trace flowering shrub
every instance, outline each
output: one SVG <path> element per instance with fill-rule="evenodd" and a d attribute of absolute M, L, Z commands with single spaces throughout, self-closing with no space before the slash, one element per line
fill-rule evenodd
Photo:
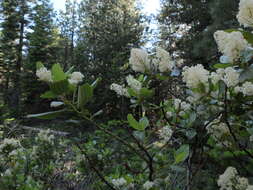
<path fill-rule="evenodd" d="M 221 54 L 220 63 L 210 66 L 210 70 L 200 65 L 182 67 L 182 61 L 177 61 L 166 51 L 158 47 L 154 56 L 141 49 L 132 49 L 129 61 L 131 68 L 136 74 L 127 76 L 124 84 L 113 83 L 110 87 L 118 96 L 129 100 L 131 112 L 121 120 L 109 121 L 105 124 L 98 122 L 99 117 L 103 112 L 103 108 L 95 113 L 89 111 L 88 106 L 93 100 L 93 92 L 100 79 L 98 79 L 92 84 L 84 83 L 82 73 L 70 71 L 64 72 L 58 63 L 49 70 L 41 64 L 37 65 L 37 75 L 40 80 L 48 83 L 51 90 L 42 94 L 42 98 L 53 99 L 50 106 L 58 110 L 46 113 L 27 115 L 28 118 L 50 119 L 64 114 L 71 119 L 84 120 L 94 127 L 93 134 L 88 134 L 85 141 L 72 140 L 71 148 L 75 149 L 77 169 L 78 173 L 85 175 L 93 170 L 99 180 L 92 183 L 91 188 L 96 189 L 142 189 L 146 190 L 167 189 L 203 189 L 203 183 L 207 189 L 236 190 L 252 190 L 251 179 L 246 177 L 251 177 L 253 152 L 252 147 L 253 131 L 252 122 L 253 114 L 252 110 L 253 100 L 253 69 L 252 65 L 253 49 L 253 34 L 242 30 L 231 29 L 227 30 L 214 32 L 214 38 Z M 56 151 L 46 151 L 37 147 L 48 147 L 48 150 L 53 146 L 54 137 L 43 133 L 35 139 L 36 143 L 31 151 L 42 176 L 51 172 L 52 166 L 50 161 L 58 156 Z M 252 0 L 241 0 L 237 17 L 240 24 L 246 27 L 252 27 L 253 17 L 251 13 L 253 6 Z M 165 98 L 156 100 L 159 94 L 158 86 L 165 81 L 172 81 L 173 78 L 181 79 L 184 84 L 181 90 L 183 95 L 179 95 L 169 90 Z M 12 156 L 25 154 L 19 142 L 13 139 L 5 139 L 0 146 L 0 150 L 5 154 L 4 159 L 12 159 Z M 27 176 L 26 180 L 30 180 L 40 188 L 41 182 Z M 13 177 L 13 171 L 8 169 L 1 175 Z M 48 158 L 40 161 L 44 157 Z"/>

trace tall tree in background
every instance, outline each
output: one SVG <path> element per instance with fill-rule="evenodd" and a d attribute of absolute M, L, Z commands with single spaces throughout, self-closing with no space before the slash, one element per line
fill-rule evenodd
<path fill-rule="evenodd" d="M 42 62 L 48 65 L 49 65 L 55 62 L 55 51 L 54 47 L 55 27 L 53 21 L 54 12 L 53 11 L 52 5 L 49 0 L 36 0 L 31 17 L 33 21 L 33 23 L 30 28 L 32 32 L 28 35 L 29 43 L 28 52 L 29 64 L 29 68 L 35 71 L 36 66 L 36 62 Z"/>
<path fill-rule="evenodd" d="M 131 46 L 139 46 L 143 28 L 141 24 L 141 17 L 140 12 L 135 5 L 135 0 L 131 0 L 127 1 L 123 0 L 83 0 L 80 5 L 79 14 L 81 28 L 79 29 L 78 38 L 78 51 L 84 56 L 77 56 L 76 62 L 81 69 L 86 71 L 89 66 L 94 72 L 91 74 L 99 74 L 97 73 L 109 74 L 114 64 L 116 64 L 118 68 L 124 64 L 128 58 L 129 54 L 129 50 Z"/>
<path fill-rule="evenodd" d="M 76 0 L 73 1 L 67 0 L 65 2 L 65 11 L 60 11 L 60 13 L 58 19 L 58 23 L 60 30 L 61 37 L 63 40 L 64 49 L 63 54 L 64 55 L 62 60 L 61 60 L 65 69 L 67 68 L 74 63 L 74 42 L 78 25 L 78 4 Z"/>
<path fill-rule="evenodd" d="M 100 100 L 96 100 L 98 106 L 104 102 L 114 102 L 113 97 L 108 87 L 113 82 L 121 80 L 123 75 L 122 72 L 121 67 L 128 62 L 131 47 L 139 47 L 141 43 L 141 39 L 143 32 L 143 26 L 142 24 L 143 20 L 139 10 L 136 6 L 135 0 L 89 0 L 84 0 L 80 2 L 79 13 L 79 29 L 77 33 L 77 40 L 75 52 L 75 64 L 84 74 L 87 80 L 92 80 L 97 77 L 101 76 L 103 80 L 100 84 L 101 88 L 98 88 L 101 92 Z"/>
<path fill-rule="evenodd" d="M 5 84 L 4 87 L 5 91 L 4 92 L 4 101 L 12 111 L 13 116 L 18 116 L 20 112 L 21 90 L 21 82 L 23 58 L 23 53 L 25 33 L 25 28 L 29 21 L 25 18 L 29 12 L 29 6 L 30 1 L 24 0 L 1 0 L 1 10 L 3 18 L 3 22 L 1 24 L 2 32 L 1 39 L 2 65 Z"/>
<path fill-rule="evenodd" d="M 35 71 L 36 73 L 36 63 L 41 62 L 48 67 L 57 62 L 58 54 L 57 55 L 58 49 L 58 45 L 57 41 L 59 33 L 55 25 L 53 20 L 54 16 L 53 8 L 50 0 L 36 0 L 32 7 L 32 11 L 30 15 L 31 20 L 33 21 L 30 27 L 30 31 L 28 35 L 28 47 L 27 49 L 28 55 L 25 67 L 26 74 L 24 84 L 25 84 L 24 88 L 26 93 L 26 98 L 25 102 L 28 107 L 35 108 L 39 106 L 35 106 L 41 104 L 41 100 L 38 95 L 44 90 L 36 87 L 41 84 L 36 80 Z"/>
<path fill-rule="evenodd" d="M 181 57 L 185 58 L 189 64 L 195 64 L 199 63 L 204 64 L 209 64 L 217 60 L 217 50 L 213 38 L 213 33 L 217 30 L 221 30 L 223 29 L 237 27 L 236 16 L 237 13 L 239 0 L 211 0 L 207 1 L 199 0 L 194 1 L 180 0 L 161 0 L 161 11 L 158 17 L 161 33 L 161 43 L 169 50 L 173 52 L 178 51 Z"/>

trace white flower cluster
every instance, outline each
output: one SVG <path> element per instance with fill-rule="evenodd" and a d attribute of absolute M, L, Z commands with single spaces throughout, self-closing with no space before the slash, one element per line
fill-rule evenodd
<path fill-rule="evenodd" d="M 232 67 L 228 67 L 225 69 L 219 69 L 215 72 L 212 72 L 210 76 L 211 79 L 214 84 L 215 84 L 219 81 L 221 80 L 228 86 L 226 87 L 231 87 L 236 86 L 239 82 L 239 76 L 240 76 L 239 72 Z"/>
<path fill-rule="evenodd" d="M 110 89 L 114 91 L 120 96 L 130 97 L 129 93 L 128 93 L 127 89 L 122 86 L 115 83 L 113 83 L 112 85 L 111 83 Z"/>
<path fill-rule="evenodd" d="M 224 70 L 225 74 L 223 77 L 223 80 L 228 87 L 236 86 L 239 82 L 239 74 L 234 68 L 230 67 L 229 67 Z"/>
<path fill-rule="evenodd" d="M 46 69 L 45 67 L 42 67 L 36 71 L 36 75 L 39 79 L 41 81 L 48 82 L 52 82 L 52 78 L 51 71 Z"/>
<path fill-rule="evenodd" d="M 241 87 L 238 86 L 234 88 L 236 89 L 234 89 L 236 93 L 241 92 L 242 92 L 244 96 L 253 96 L 253 83 L 251 82 L 247 82 L 249 81 L 245 82 Z"/>
<path fill-rule="evenodd" d="M 127 184 L 127 181 L 122 177 L 117 179 L 113 179 L 111 180 L 112 184 L 116 187 L 120 187 L 123 186 Z"/>
<path fill-rule="evenodd" d="M 240 24 L 246 27 L 253 26 L 253 1 L 251 0 L 240 0 L 239 7 L 239 11 L 237 15 L 237 18 Z"/>
<path fill-rule="evenodd" d="M 219 178 L 217 182 L 218 186 L 220 186 L 220 190 L 235 190 L 233 189 L 240 190 L 251 190 L 253 186 L 251 185 L 249 185 L 248 180 L 247 178 L 241 177 L 239 176 L 237 170 L 233 167 L 228 167 L 223 174 L 219 176 Z"/>
<path fill-rule="evenodd" d="M 155 184 L 155 183 L 151 181 L 147 181 L 143 184 L 143 188 L 146 190 L 148 190 L 152 188 Z"/>
<path fill-rule="evenodd" d="M 163 128 L 158 131 L 159 136 L 160 140 L 161 138 L 163 142 L 166 143 L 171 139 L 173 132 L 173 131 L 170 126 L 164 126 Z"/>
<path fill-rule="evenodd" d="M 169 53 L 165 50 L 159 47 L 157 47 L 156 50 L 156 57 L 158 58 L 157 62 L 158 66 L 160 72 L 165 72 L 169 70 L 171 71 L 172 70 L 174 66 L 174 62 L 173 62 Z"/>
<path fill-rule="evenodd" d="M 74 84 L 75 85 L 81 82 L 82 82 L 82 81 L 84 77 L 84 75 L 82 73 L 78 72 L 75 72 L 71 73 L 69 80 L 68 80 L 70 84 Z"/>
<path fill-rule="evenodd" d="M 126 78 L 127 83 L 131 88 L 137 92 L 137 93 L 141 90 L 142 86 L 141 82 L 135 79 L 132 75 L 128 75 Z"/>
<path fill-rule="evenodd" d="M 129 62 L 129 63 L 133 70 L 137 72 L 142 72 L 143 74 L 146 70 L 150 70 L 150 61 L 149 61 L 147 52 L 141 49 L 135 48 L 134 47 L 131 51 Z"/>
<path fill-rule="evenodd" d="M 19 147 L 20 143 L 19 140 L 12 138 L 6 138 L 1 142 L 0 147 L 0 152 L 4 151 L 5 148 L 10 147 L 11 147 L 11 149 Z"/>
<path fill-rule="evenodd" d="M 207 84 L 208 82 L 209 75 L 209 71 L 205 69 L 204 69 L 203 65 L 198 64 L 198 65 L 190 67 L 186 66 L 183 69 L 183 74 L 182 72 L 183 77 L 183 81 L 186 82 L 187 87 L 192 88 L 198 88 L 199 84 Z"/>
<path fill-rule="evenodd" d="M 36 141 L 40 141 L 47 142 L 51 144 L 55 143 L 54 142 L 54 138 L 55 139 L 54 135 L 51 134 L 50 136 L 50 131 L 49 129 L 47 130 L 42 130 L 37 134 Z"/>
<path fill-rule="evenodd" d="M 219 141 L 220 139 L 221 141 L 222 136 L 226 134 L 230 134 L 228 133 L 230 132 L 228 127 L 226 123 L 220 122 L 217 119 L 215 120 L 207 126 L 207 132 L 213 136 L 215 140 Z"/>
<path fill-rule="evenodd" d="M 247 41 L 244 38 L 241 32 L 237 31 L 232 32 L 230 33 L 222 31 L 217 31 L 214 33 L 214 37 L 216 42 L 218 46 L 219 51 L 226 57 L 227 57 L 228 62 L 232 62 L 237 60 L 239 57 L 242 50 L 243 50 L 250 46 L 249 45 Z"/>

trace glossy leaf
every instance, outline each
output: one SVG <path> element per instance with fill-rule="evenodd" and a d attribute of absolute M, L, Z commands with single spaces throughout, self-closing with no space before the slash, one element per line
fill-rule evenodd
<path fill-rule="evenodd" d="M 190 150 L 189 145 L 185 144 L 187 145 L 182 145 L 179 149 L 175 151 L 174 156 L 175 160 L 174 164 L 177 164 L 186 160 L 189 155 Z"/>
<path fill-rule="evenodd" d="M 47 91 L 40 96 L 41 98 L 50 99 L 55 98 L 58 96 L 51 91 Z"/>
<path fill-rule="evenodd" d="M 87 104 L 92 98 L 93 96 L 93 89 L 90 85 L 86 83 L 86 84 L 79 86 L 78 91 L 78 108 L 80 108 Z"/>
<path fill-rule="evenodd" d="M 66 75 L 63 71 L 60 65 L 61 64 L 54 64 L 51 71 L 52 73 L 53 82 L 54 81 L 61 81 L 66 79 Z"/>

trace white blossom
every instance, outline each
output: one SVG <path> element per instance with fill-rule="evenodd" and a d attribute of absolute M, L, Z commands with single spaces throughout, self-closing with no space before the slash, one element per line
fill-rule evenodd
<path fill-rule="evenodd" d="M 246 96 L 252 96 L 253 94 L 253 83 L 251 82 L 246 82 L 242 85 L 241 90 L 241 92 Z"/>
<path fill-rule="evenodd" d="M 236 61 L 239 57 L 242 50 L 243 50 L 250 46 L 249 45 L 247 41 L 244 38 L 241 32 L 237 31 L 232 32 L 230 33 L 222 31 L 217 31 L 214 33 L 214 37 L 216 42 L 218 46 L 219 51 L 225 56 L 226 56 L 230 63 L 231 62 Z"/>
<path fill-rule="evenodd" d="M 249 185 L 246 190 L 253 190 L 253 185 Z"/>
<path fill-rule="evenodd" d="M 126 185 L 127 181 L 122 177 L 117 179 L 112 179 L 112 181 L 111 181 L 114 186 L 116 187 L 120 187 Z"/>
<path fill-rule="evenodd" d="M 205 84 L 209 83 L 208 82 L 209 75 L 209 71 L 205 69 L 204 69 L 203 65 L 198 64 L 198 65 L 190 67 L 187 66 L 183 68 L 183 74 L 182 72 L 183 77 L 183 81 L 186 82 L 187 87 L 192 88 L 198 88 L 198 87 L 200 83 Z"/>
<path fill-rule="evenodd" d="M 39 79 L 41 81 L 48 82 L 52 82 L 52 78 L 51 71 L 46 69 L 45 67 L 42 67 L 36 71 L 36 75 Z"/>
<path fill-rule="evenodd" d="M 228 87 L 236 86 L 239 82 L 239 74 L 236 70 L 231 67 L 227 67 L 224 72 L 225 72 L 225 76 L 224 74 L 223 79 L 224 82 L 227 86 Z"/>
<path fill-rule="evenodd" d="M 232 167 L 228 167 L 222 175 L 220 175 L 218 180 L 217 182 L 219 187 L 220 185 L 220 190 L 233 190 L 234 181 L 233 183 L 233 181 L 236 177 L 238 173 L 236 169 Z"/>
<path fill-rule="evenodd" d="M 64 103 L 60 101 L 53 101 L 50 103 L 50 107 L 58 107 L 62 105 L 64 105 Z"/>
<path fill-rule="evenodd" d="M 212 72 L 210 76 L 211 79 L 214 84 L 216 84 L 221 80 L 222 80 L 224 73 L 225 75 L 225 70 L 223 69 L 217 69 L 216 72 Z"/>
<path fill-rule="evenodd" d="M 174 106 L 177 111 L 180 107 L 182 101 L 180 99 L 176 98 L 174 100 Z"/>
<path fill-rule="evenodd" d="M 131 88 L 137 92 L 139 92 L 142 87 L 142 86 L 141 82 L 140 82 L 133 77 L 132 75 L 128 75 L 126 78 L 126 80 L 128 84 Z"/>
<path fill-rule="evenodd" d="M 146 70 L 150 70 L 150 63 L 149 61 L 147 52 L 141 49 L 135 48 L 134 47 L 131 51 L 129 62 L 129 63 L 133 70 L 137 72 L 142 72 L 143 74 Z"/>
<path fill-rule="evenodd" d="M 171 139 L 173 132 L 173 131 L 170 126 L 165 126 L 158 131 L 158 132 L 160 139 L 162 139 L 163 142 L 167 142 Z"/>
<path fill-rule="evenodd" d="M 239 7 L 239 11 L 237 15 L 238 22 L 242 25 L 246 27 L 253 26 L 253 1 L 251 0 L 240 0 Z"/>
<path fill-rule="evenodd" d="M 130 97 L 129 93 L 128 93 L 127 89 L 122 86 L 115 83 L 113 83 L 112 85 L 111 83 L 110 89 L 114 91 L 120 96 Z"/>
<path fill-rule="evenodd" d="M 156 56 L 159 60 L 158 63 L 159 71 L 161 72 L 165 72 L 169 70 L 171 71 L 172 70 L 174 66 L 174 62 L 173 62 L 169 53 L 165 50 L 159 47 L 157 47 L 156 50 Z"/>
<path fill-rule="evenodd" d="M 237 94 L 242 91 L 242 88 L 238 86 L 237 85 L 234 89 L 234 92 Z"/>
<path fill-rule="evenodd" d="M 47 130 L 42 130 L 38 133 L 36 138 L 34 138 L 38 141 L 43 141 L 47 142 L 51 144 L 53 144 L 54 139 L 55 139 L 54 135 L 51 134 L 50 136 L 50 131 L 49 129 Z"/>
<path fill-rule="evenodd" d="M 208 133 L 212 135 L 215 138 L 213 139 L 220 140 L 223 135 L 225 134 L 229 134 L 229 129 L 226 123 L 219 122 L 219 120 L 215 119 L 217 120 L 215 120 L 206 127 L 208 128 L 206 128 Z"/>
<path fill-rule="evenodd" d="M 240 190 L 244 190 L 248 187 L 249 183 L 247 178 L 243 177 L 239 177 L 237 180 L 237 184 L 235 186 L 236 189 Z"/>
<path fill-rule="evenodd" d="M 147 181 L 143 184 L 143 188 L 146 190 L 148 190 L 152 188 L 155 184 L 155 183 L 151 181 Z"/>
<path fill-rule="evenodd" d="M 82 82 L 82 81 L 84 77 L 84 75 L 82 73 L 78 72 L 73 72 L 72 74 L 71 72 L 70 78 L 68 80 L 70 84 L 74 84 L 75 85 L 81 82 Z"/>
<path fill-rule="evenodd" d="M 12 146 L 10 147 L 15 148 L 19 146 L 20 144 L 19 140 L 12 138 L 6 138 L 1 142 L 0 147 L 0 153 L 2 151 L 7 147 Z"/>

